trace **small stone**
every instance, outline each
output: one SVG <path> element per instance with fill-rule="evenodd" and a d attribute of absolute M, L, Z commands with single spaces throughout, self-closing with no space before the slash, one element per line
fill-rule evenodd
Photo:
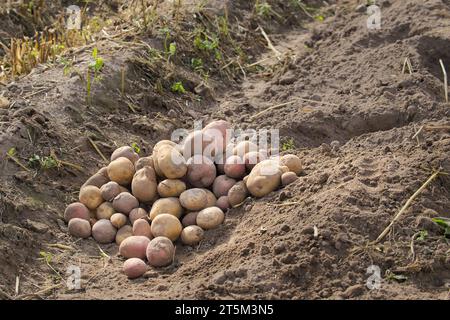
<path fill-rule="evenodd" d="M 321 173 L 317 180 L 317 184 L 322 185 L 326 183 L 329 177 L 329 174 L 324 172 L 325 173 Z"/>
<path fill-rule="evenodd" d="M 300 232 L 302 234 L 314 234 L 314 228 L 312 226 L 308 226 L 303 228 L 302 228 Z"/>
<path fill-rule="evenodd" d="M 227 278 L 224 272 L 219 272 L 221 273 L 217 273 L 213 278 L 213 280 L 215 284 L 219 284 L 219 285 L 224 283 L 227 279 Z"/>
<path fill-rule="evenodd" d="M 290 231 L 290 227 L 288 225 L 284 224 L 281 228 L 281 230 L 285 232 L 289 232 Z"/>
<path fill-rule="evenodd" d="M 332 151 L 337 151 L 340 147 L 340 142 L 336 140 L 335 140 L 330 143 L 330 144 Z"/>
<path fill-rule="evenodd" d="M 266 255 L 270 253 L 270 249 L 267 246 L 263 245 L 260 250 L 260 255 Z"/>
<path fill-rule="evenodd" d="M 40 233 L 42 234 L 47 232 L 49 228 L 48 226 L 42 223 L 34 221 L 27 219 L 25 222 L 26 227 L 35 232 Z"/>
<path fill-rule="evenodd" d="M 0 96 L 0 109 L 6 109 L 8 108 L 10 104 L 9 100 L 5 97 Z"/>
<path fill-rule="evenodd" d="M 276 254 L 280 254 L 286 250 L 285 245 L 283 244 L 279 244 L 275 246 L 274 249 L 274 253 Z"/>
<path fill-rule="evenodd" d="M 175 110 L 171 109 L 171 111 L 170 109 L 167 115 L 171 118 L 173 118 L 177 117 L 177 114 Z"/>
<path fill-rule="evenodd" d="M 359 284 L 358 285 L 354 285 L 347 288 L 342 294 L 344 298 L 350 298 L 359 296 L 363 294 L 364 290 L 365 290 L 363 285 Z"/>

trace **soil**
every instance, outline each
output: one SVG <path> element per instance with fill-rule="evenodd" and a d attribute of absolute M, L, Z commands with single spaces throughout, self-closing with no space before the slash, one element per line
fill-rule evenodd
<path fill-rule="evenodd" d="M 61 64 L 41 65 L 25 76 L 0 88 L 11 104 L 0 110 L 0 154 L 4 155 L 15 146 L 17 158 L 25 164 L 31 156 L 55 153 L 58 159 L 82 166 L 82 172 L 68 165 L 57 168 L 25 171 L 3 155 L 0 173 L 0 298 L 71 299 L 450 299 L 450 249 L 441 229 L 430 219 L 439 216 L 450 218 L 450 177 L 441 174 L 414 200 L 384 239 L 379 244 L 372 244 L 407 201 L 436 169 L 450 174 L 450 105 L 444 100 L 443 79 L 439 58 L 450 69 L 450 2 L 445 0 L 409 1 L 377 1 L 382 13 L 382 29 L 369 31 L 366 26 L 367 15 L 357 8 L 358 1 L 308 1 L 319 6 L 324 19 L 313 19 L 302 13 L 292 16 L 280 1 L 273 6 L 286 17 L 284 22 L 259 21 L 282 56 L 279 62 L 259 31 L 248 31 L 244 48 L 252 62 L 261 61 L 258 67 L 246 72 L 228 73 L 213 66 L 206 87 L 201 76 L 182 65 L 182 57 L 171 66 L 163 65 L 152 68 L 141 62 L 148 45 L 162 48 L 161 38 L 148 36 L 128 44 L 130 36 L 102 38 L 95 45 L 106 61 L 101 81 L 93 84 L 92 101 L 86 104 L 85 82 L 76 70 L 86 71 L 93 45 L 70 49 L 75 58 L 72 71 L 65 75 Z M 119 146 L 136 142 L 147 155 L 156 141 L 168 138 L 175 128 L 192 128 L 194 119 L 206 121 L 223 118 L 242 129 L 278 128 L 283 142 L 292 140 L 294 148 L 286 152 L 297 154 L 304 162 L 304 171 L 298 181 L 261 199 L 248 198 L 244 204 L 227 212 L 225 222 L 220 228 L 206 232 L 206 239 L 196 248 L 177 244 L 175 261 L 170 267 L 149 270 L 141 279 L 128 280 L 121 271 L 123 261 L 115 244 L 98 246 L 93 239 L 77 240 L 68 235 L 62 216 L 66 205 L 77 199 L 78 190 L 85 180 L 105 164 L 89 142 L 89 136 L 107 157 Z M 249 30 L 255 30 L 258 25 L 248 19 L 253 6 L 246 1 L 227 1 L 231 15 Z M 68 267 L 80 266 L 82 279 L 81 290 L 70 290 L 60 282 Z M 175 79 L 182 80 L 188 92 L 181 96 L 166 90 L 162 93 L 155 89 L 156 78 L 161 78 L 164 89 Z M 380 267 L 381 287 L 370 290 L 366 284 L 372 273 L 367 270 L 372 265 Z M 223 13 L 223 1 L 212 1 L 208 7 L 212 14 Z M 122 71 L 127 75 L 125 97 L 120 94 Z M 403 62 L 408 57 L 414 70 L 402 72 Z M 20 276 L 20 291 L 17 297 L 14 292 L 16 276 Z M 47 265 L 42 253 L 51 253 L 51 260 Z M 180 52 L 190 53 L 181 43 Z M 5 25 L 0 24 L 0 30 L 8 32 Z M 100 255 L 100 247 L 110 258 Z"/>

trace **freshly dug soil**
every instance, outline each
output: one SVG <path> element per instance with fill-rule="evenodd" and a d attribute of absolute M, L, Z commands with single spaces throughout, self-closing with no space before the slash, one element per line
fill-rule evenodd
<path fill-rule="evenodd" d="M 0 298 L 13 298 L 16 276 L 20 275 L 20 298 L 71 299 L 374 299 L 448 299 L 450 282 L 450 249 L 441 229 L 431 219 L 439 216 L 450 217 L 450 176 L 440 174 L 411 204 L 383 241 L 371 245 L 404 204 L 436 169 L 450 174 L 450 106 L 444 99 L 442 74 L 439 59 L 450 69 L 450 2 L 440 0 L 410 1 L 380 1 L 383 28 L 369 32 L 366 26 L 367 14 L 356 9 L 358 1 L 339 1 L 322 7 L 324 21 L 314 20 L 305 15 L 290 18 L 289 23 L 264 27 L 277 50 L 283 54 L 280 63 L 260 40 L 249 50 L 253 62 L 261 61 L 260 71 L 248 73 L 238 81 L 222 80 L 220 72 L 213 73 L 209 88 L 200 93 L 201 99 L 192 99 L 194 90 L 203 79 L 180 65 L 172 72 L 187 85 L 186 98 L 169 92 L 161 94 L 150 88 L 156 73 L 135 60 L 144 48 L 128 46 L 114 39 L 105 39 L 96 44 L 106 61 L 101 83 L 94 84 L 91 105 L 85 103 L 85 84 L 75 71 L 64 77 L 61 66 L 40 66 L 29 75 L 0 88 L 14 105 L 0 111 L 0 155 L 15 146 L 18 158 L 25 163 L 33 154 L 46 155 L 54 152 L 59 159 L 82 166 L 82 172 L 68 165 L 53 169 L 24 171 L 12 161 L 2 157 L 0 195 Z M 136 142 L 147 155 L 155 142 L 170 137 L 171 131 L 179 127 L 190 128 L 198 120 L 226 119 L 241 129 L 278 128 L 285 146 L 292 144 L 290 152 L 303 159 L 305 171 L 296 182 L 261 199 L 247 199 L 243 205 L 228 211 L 223 226 L 205 233 L 205 239 L 196 249 L 177 243 L 175 262 L 169 267 L 149 270 L 141 279 L 128 280 L 121 271 L 123 260 L 115 244 L 100 246 L 110 259 L 103 257 L 94 239 L 78 240 L 71 237 L 62 218 L 65 206 L 76 199 L 82 183 L 105 164 L 88 141 L 89 136 L 107 157 L 119 146 Z M 58 284 L 70 265 L 81 267 L 82 290 L 70 290 Z M 378 289 L 370 290 L 365 284 L 371 275 L 367 270 L 371 265 L 379 266 L 383 280 Z M 230 4 L 230 12 L 244 16 L 252 9 L 245 0 Z M 85 70 L 90 58 L 88 51 L 79 51 L 73 68 Z M 127 98 L 120 95 L 122 70 L 127 74 Z M 410 59 L 413 71 L 401 72 L 406 57 Z M 43 257 L 49 254 L 52 258 L 48 265 Z"/>

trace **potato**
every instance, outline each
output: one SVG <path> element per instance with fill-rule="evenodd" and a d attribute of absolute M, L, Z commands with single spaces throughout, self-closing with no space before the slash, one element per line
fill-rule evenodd
<path fill-rule="evenodd" d="M 196 225 L 196 220 L 198 213 L 198 211 L 193 211 L 195 212 L 190 212 L 183 217 L 182 222 L 183 227 L 186 227 L 190 225 Z"/>
<path fill-rule="evenodd" d="M 219 154 L 218 156 L 217 154 L 214 161 L 216 165 L 216 168 L 217 174 L 223 175 L 224 173 L 224 167 L 225 161 L 227 157 L 226 154 Z"/>
<path fill-rule="evenodd" d="M 130 190 L 127 188 L 123 186 L 119 186 L 120 188 L 120 193 L 125 192 L 130 193 Z"/>
<path fill-rule="evenodd" d="M 213 192 L 208 189 L 204 188 L 200 188 L 205 191 L 207 195 L 207 203 L 206 207 L 216 206 L 215 205 L 217 199 Z"/>
<path fill-rule="evenodd" d="M 247 183 L 249 175 L 247 175 L 241 180 L 245 183 Z"/>
<path fill-rule="evenodd" d="M 102 202 L 103 204 L 103 198 L 102 198 L 100 189 L 98 187 L 90 185 L 85 187 L 81 188 L 79 195 L 79 202 L 83 203 L 87 208 L 93 210 L 97 208 Z"/>
<path fill-rule="evenodd" d="M 159 236 L 151 240 L 148 245 L 146 251 L 146 255 L 148 262 L 151 266 L 158 267 L 168 266 L 172 263 L 175 253 L 175 248 L 171 240 L 165 237 Z"/>
<path fill-rule="evenodd" d="M 187 209 L 188 210 L 197 211 L 195 210 L 200 210 L 207 207 L 208 201 L 208 196 L 206 192 L 202 189 L 198 188 L 192 188 L 194 189 L 189 189 L 185 191 L 180 195 L 179 199 L 181 206 Z"/>
<path fill-rule="evenodd" d="M 247 170 L 250 171 L 254 168 L 255 165 L 263 160 L 267 159 L 267 157 L 261 152 L 256 151 L 253 151 L 246 153 L 243 158 L 243 160 L 245 164 Z"/>
<path fill-rule="evenodd" d="M 214 149 L 216 154 L 219 153 L 223 153 L 232 135 L 232 131 L 230 123 L 224 120 L 217 120 L 210 123 L 203 128 L 202 132 L 213 139 Z"/>
<path fill-rule="evenodd" d="M 160 148 L 167 145 L 175 148 L 177 144 L 169 140 L 162 140 L 155 144 L 151 158 L 152 156 L 153 163 L 153 167 L 155 171 L 155 172 L 159 177 L 163 177 L 164 176 L 158 165 L 157 160 L 157 155 Z"/>
<path fill-rule="evenodd" d="M 113 242 L 115 238 L 117 231 L 116 229 L 109 220 L 105 219 L 100 219 L 93 225 L 92 230 L 92 235 L 95 240 L 100 243 L 105 244 Z"/>
<path fill-rule="evenodd" d="M 120 228 L 117 232 L 115 239 L 116 244 L 120 246 L 121 243 L 127 238 L 133 236 L 132 226 L 128 225 L 124 225 L 124 226 Z"/>
<path fill-rule="evenodd" d="M 134 208 L 134 209 L 130 211 L 129 216 L 128 216 L 131 223 L 132 224 L 134 224 L 135 221 L 142 218 L 147 218 L 148 214 L 148 213 L 145 209 L 141 208 Z"/>
<path fill-rule="evenodd" d="M 133 279 L 141 277 L 148 269 L 148 267 L 145 262 L 141 259 L 137 258 L 130 258 L 125 261 L 123 265 L 123 269 L 122 269 L 124 273 L 128 278 Z"/>
<path fill-rule="evenodd" d="M 229 201 L 228 196 L 220 196 L 216 202 L 215 206 L 219 207 L 222 211 L 225 211 L 230 208 L 230 204 Z"/>
<path fill-rule="evenodd" d="M 222 210 L 220 208 L 216 207 L 210 207 L 200 211 L 197 216 L 196 221 L 198 226 L 206 230 L 215 228 L 221 224 L 224 220 L 224 214 Z"/>
<path fill-rule="evenodd" d="M 214 180 L 213 187 L 212 187 L 214 195 L 219 198 L 219 197 L 227 195 L 229 190 L 236 182 L 236 180 L 225 175 L 220 175 Z"/>
<path fill-rule="evenodd" d="M 159 148 L 155 158 L 154 158 L 161 173 L 163 177 L 171 179 L 175 179 L 182 178 L 186 174 L 187 170 L 187 166 L 186 161 L 182 154 L 173 147 L 169 145 L 164 145 Z"/>
<path fill-rule="evenodd" d="M 135 221 L 133 225 L 133 235 L 138 236 L 145 236 L 150 239 L 154 238 L 151 232 L 151 228 L 150 225 L 146 220 L 142 219 L 139 219 Z"/>
<path fill-rule="evenodd" d="M 210 158 L 214 158 L 216 150 L 215 149 L 214 138 L 206 133 L 198 130 L 192 132 L 184 139 L 183 143 L 182 152 L 186 160 L 196 155 L 203 156 Z"/>
<path fill-rule="evenodd" d="M 291 172 L 289 169 L 289 167 L 282 165 L 279 166 L 279 167 L 283 175 L 285 173 Z"/>
<path fill-rule="evenodd" d="M 165 179 L 158 184 L 157 189 L 159 195 L 166 198 L 169 197 L 177 197 L 183 192 L 186 190 L 186 184 L 182 180 L 176 179 Z"/>
<path fill-rule="evenodd" d="M 150 239 L 144 236 L 131 236 L 122 241 L 119 247 L 119 254 L 126 258 L 137 258 L 144 259 L 146 255 L 146 251 L 147 247 L 150 242 Z"/>
<path fill-rule="evenodd" d="M 262 197 L 273 191 L 279 187 L 281 183 L 281 177 L 282 171 L 280 170 L 278 161 L 270 159 L 266 159 L 268 160 L 264 160 L 255 166 L 249 175 L 246 185 L 249 191 L 253 196 L 258 197 Z M 231 198 L 230 201 L 231 204 Z"/>
<path fill-rule="evenodd" d="M 121 213 L 114 213 L 110 218 L 112 225 L 118 229 L 119 229 L 125 225 L 127 224 L 127 216 Z"/>
<path fill-rule="evenodd" d="M 115 211 L 111 203 L 109 202 L 103 202 L 96 210 L 96 218 L 99 219 L 110 219 L 111 217 L 115 212 Z"/>
<path fill-rule="evenodd" d="M 111 181 L 114 181 L 121 185 L 125 186 L 130 184 L 135 173 L 134 164 L 127 158 L 123 157 L 119 157 L 113 161 L 108 165 L 108 175 Z"/>
<path fill-rule="evenodd" d="M 151 209 L 149 215 L 150 220 L 154 220 L 157 215 L 161 214 L 169 214 L 174 216 L 177 218 L 181 217 L 183 210 L 179 199 L 175 197 L 171 197 L 167 198 L 163 198 L 156 200 Z"/>
<path fill-rule="evenodd" d="M 147 157 L 142 157 L 138 160 L 135 163 L 135 171 L 137 171 L 143 168 L 148 166 L 154 169 L 154 167 L 153 156 L 149 156 Z"/>
<path fill-rule="evenodd" d="M 226 161 L 224 166 L 224 170 L 226 175 L 231 178 L 240 179 L 245 176 L 246 172 L 246 167 L 241 157 L 236 155 L 232 156 L 230 156 Z"/>
<path fill-rule="evenodd" d="M 149 167 L 144 167 L 135 173 L 132 181 L 131 186 L 132 193 L 138 200 L 142 202 L 147 203 L 153 200 L 156 195 L 157 189 L 156 191 L 157 185 L 156 175 L 153 168 Z"/>
<path fill-rule="evenodd" d="M 244 182 L 243 181 L 239 181 L 229 190 L 228 195 L 228 200 L 230 207 L 234 207 L 243 202 L 246 198 L 248 194 L 248 190 Z"/>
<path fill-rule="evenodd" d="M 103 185 L 109 182 L 110 180 L 102 174 L 97 173 L 86 180 L 86 181 L 82 186 L 81 188 L 83 188 L 87 186 L 95 186 L 99 188 Z"/>
<path fill-rule="evenodd" d="M 287 172 L 282 174 L 281 179 L 282 185 L 284 186 L 288 185 L 292 183 L 298 179 L 298 176 L 293 172 Z"/>
<path fill-rule="evenodd" d="M 74 202 L 76 203 L 72 203 L 67 206 L 64 212 L 64 218 L 66 222 L 68 222 L 72 219 L 74 218 L 78 218 L 86 220 L 89 220 L 90 216 L 90 214 L 89 210 L 83 203 L 79 202 Z"/>
<path fill-rule="evenodd" d="M 80 238 L 87 238 L 91 236 L 91 226 L 88 220 L 76 217 L 71 219 L 70 220 L 68 224 L 68 230 L 71 235 Z"/>
<path fill-rule="evenodd" d="M 287 154 L 287 155 L 282 156 L 280 160 L 280 164 L 286 166 L 290 169 L 288 170 L 291 171 L 298 175 L 301 173 L 303 169 L 301 159 L 295 155 L 291 154 Z"/>
<path fill-rule="evenodd" d="M 182 231 L 181 235 L 181 239 L 182 243 L 188 245 L 193 246 L 198 244 L 204 237 L 204 233 L 203 229 L 196 225 L 192 225 L 185 227 Z"/>
<path fill-rule="evenodd" d="M 163 213 L 156 216 L 152 221 L 151 228 L 151 232 L 154 237 L 164 236 L 168 238 L 174 242 L 179 236 L 182 230 L 182 226 L 178 218 L 170 214 Z"/>
<path fill-rule="evenodd" d="M 111 161 L 113 161 L 121 157 L 124 157 L 130 160 L 133 164 L 139 159 L 139 155 L 134 151 L 133 147 L 129 146 L 124 146 L 117 148 L 112 154 L 110 160 Z"/>
<path fill-rule="evenodd" d="M 138 207 L 139 206 L 139 202 L 133 195 L 128 192 L 123 192 L 114 198 L 113 203 L 113 207 L 116 211 L 117 212 L 127 215 L 131 212 L 131 210 Z"/>
<path fill-rule="evenodd" d="M 117 182 L 111 181 L 105 184 L 100 188 L 101 194 L 104 200 L 107 201 L 113 201 L 113 200 L 116 196 L 122 192 L 120 186 Z"/>
<path fill-rule="evenodd" d="M 204 156 L 200 155 L 196 155 L 188 159 L 187 164 L 187 174 L 186 176 L 187 180 L 192 186 L 201 188 L 204 187 L 209 187 L 213 183 L 216 176 L 216 167 L 212 161 L 208 158 Z"/>
<path fill-rule="evenodd" d="M 246 140 L 245 141 L 241 141 L 238 143 L 236 145 L 233 150 L 233 154 L 236 155 L 240 156 L 241 158 L 245 156 L 244 155 L 250 152 L 257 151 L 258 151 L 258 146 L 254 143 L 252 141 Z"/>

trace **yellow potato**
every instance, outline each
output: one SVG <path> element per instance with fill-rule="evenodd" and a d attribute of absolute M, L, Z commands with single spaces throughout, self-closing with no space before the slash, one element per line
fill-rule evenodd
<path fill-rule="evenodd" d="M 134 165 L 130 160 L 124 157 L 119 157 L 110 163 L 107 170 L 109 178 L 114 181 L 123 186 L 129 185 L 131 182 L 135 173 Z"/>
<path fill-rule="evenodd" d="M 154 170 L 154 167 L 153 156 L 149 156 L 147 157 L 142 157 L 138 160 L 135 163 L 135 171 L 137 171 L 147 166 L 153 168 Z"/>
<path fill-rule="evenodd" d="M 228 195 L 228 202 L 231 207 L 234 207 L 238 205 L 243 202 L 246 198 L 248 194 L 248 190 L 244 182 L 240 181 L 237 183 L 229 190 Z"/>
<path fill-rule="evenodd" d="M 224 220 L 224 214 L 222 210 L 220 208 L 216 207 L 210 207 L 200 211 L 197 216 L 196 221 L 198 226 L 206 230 L 215 228 L 221 224 Z"/>
<path fill-rule="evenodd" d="M 109 202 L 103 202 L 96 210 L 96 218 L 99 219 L 110 219 L 111 217 L 115 212 L 115 211 L 111 203 Z"/>
<path fill-rule="evenodd" d="M 127 238 L 133 236 L 132 227 L 129 225 L 125 225 L 121 227 L 117 232 L 115 239 L 116 244 L 120 246 L 121 243 Z"/>
<path fill-rule="evenodd" d="M 115 228 L 119 229 L 125 225 L 126 225 L 127 221 L 127 216 L 121 213 L 114 213 L 110 218 L 111 223 Z"/>
<path fill-rule="evenodd" d="M 188 245 L 193 246 L 198 244 L 204 237 L 204 233 L 203 229 L 198 226 L 194 225 L 190 225 L 192 226 L 188 226 L 183 229 L 181 235 L 181 239 L 182 243 Z"/>
<path fill-rule="evenodd" d="M 147 203 L 153 200 L 156 195 L 156 191 L 157 185 L 156 175 L 153 168 L 149 167 L 144 167 L 135 173 L 132 181 L 131 186 L 132 193 L 140 202 Z"/>
<path fill-rule="evenodd" d="M 186 189 L 186 184 L 182 180 L 176 179 L 165 179 L 158 184 L 157 188 L 158 194 L 162 197 L 166 198 L 167 197 L 179 197 L 181 193 L 185 191 Z"/>
<path fill-rule="evenodd" d="M 180 195 L 179 200 L 181 204 L 181 206 L 187 209 L 188 210 L 195 211 L 200 210 L 204 208 L 208 205 L 208 195 L 205 191 L 204 189 L 198 188 L 192 188 L 194 189 L 189 189 L 185 191 Z"/>
<path fill-rule="evenodd" d="M 176 179 L 184 177 L 187 171 L 187 166 L 185 158 L 173 147 L 169 145 L 162 145 L 158 150 L 156 160 L 159 169 L 164 177 L 171 179 Z"/>
<path fill-rule="evenodd" d="M 93 210 L 97 208 L 102 202 L 103 204 L 103 199 L 99 188 L 95 186 L 90 185 L 85 187 L 81 188 L 79 195 L 79 201 L 84 204 L 87 208 Z"/>
<path fill-rule="evenodd" d="M 168 238 L 172 241 L 174 241 L 180 236 L 182 229 L 181 223 L 178 218 L 170 214 L 164 213 L 156 216 L 152 221 L 151 228 L 151 232 L 154 237 L 164 236 Z"/>
<path fill-rule="evenodd" d="M 177 218 L 181 217 L 183 210 L 179 199 L 175 197 L 171 197 L 167 198 L 163 198 L 156 200 L 152 206 L 152 207 L 149 214 L 149 219 L 153 221 L 158 214 L 170 214 L 176 217 Z"/>
<path fill-rule="evenodd" d="M 278 160 L 267 159 L 257 164 L 253 169 L 249 175 L 246 185 L 249 191 L 253 196 L 258 197 L 262 197 L 275 190 L 280 186 L 281 182 L 281 176 L 282 172 L 279 166 Z"/>
<path fill-rule="evenodd" d="M 117 148 L 112 154 L 110 160 L 110 161 L 114 161 L 116 159 L 120 157 L 124 157 L 128 159 L 134 164 L 139 158 L 139 156 L 134 150 L 131 146 L 124 146 Z"/>
<path fill-rule="evenodd" d="M 288 167 L 290 172 L 291 171 L 298 175 L 302 172 L 303 169 L 301 159 L 295 155 L 291 154 L 287 154 L 287 155 L 282 156 L 280 160 L 280 164 Z"/>

